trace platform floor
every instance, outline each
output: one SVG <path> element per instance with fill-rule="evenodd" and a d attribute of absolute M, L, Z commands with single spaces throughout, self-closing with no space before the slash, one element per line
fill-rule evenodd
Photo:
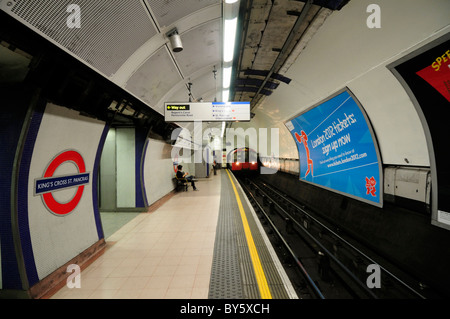
<path fill-rule="evenodd" d="M 200 179 L 197 183 L 199 191 L 178 192 L 155 211 L 139 214 L 106 239 L 107 245 L 105 252 L 81 273 L 81 288 L 69 288 L 65 286 L 50 298 L 55 299 L 189 299 L 224 298 L 261 298 L 256 291 L 254 295 L 246 295 L 245 291 L 252 290 L 252 282 L 257 276 L 248 273 L 252 268 L 245 259 L 241 265 L 235 264 L 235 268 L 230 268 L 230 275 L 246 287 L 237 291 L 238 295 L 227 295 L 220 292 L 220 274 L 224 266 L 220 263 L 221 258 L 233 262 L 239 257 L 235 254 L 233 258 L 228 255 L 229 245 L 220 244 L 220 239 L 223 233 L 220 229 L 233 233 L 237 231 L 222 223 L 239 225 L 238 209 L 232 208 L 225 201 L 236 202 L 226 170 L 219 170 L 218 174 L 206 179 Z M 275 279 L 276 285 L 280 286 L 280 280 L 289 287 L 289 283 L 280 265 L 276 264 L 271 268 L 276 269 Z M 297 298 L 292 291 L 275 294 L 284 298 Z M 234 221 L 223 213 L 235 211 Z M 227 187 L 229 196 L 225 199 L 222 187 Z M 265 252 L 261 258 L 274 258 Z M 238 240 L 236 247 L 242 247 L 243 240 Z M 273 281 L 274 274 L 268 274 L 269 282 Z M 250 216 L 249 222 L 255 229 L 254 222 Z M 243 206 L 247 206 L 245 199 L 241 199 Z M 242 248 L 237 248 L 240 252 L 242 257 Z"/>

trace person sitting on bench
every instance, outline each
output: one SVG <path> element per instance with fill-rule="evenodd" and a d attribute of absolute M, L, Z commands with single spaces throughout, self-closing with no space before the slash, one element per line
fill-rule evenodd
<path fill-rule="evenodd" d="M 195 185 L 195 183 L 194 176 L 189 175 L 186 171 L 186 173 L 182 171 L 182 165 L 178 165 L 178 169 L 176 174 L 177 178 L 182 179 L 180 178 L 184 178 L 189 182 L 190 182 L 192 186 L 194 191 L 196 191 L 198 190 Z"/>

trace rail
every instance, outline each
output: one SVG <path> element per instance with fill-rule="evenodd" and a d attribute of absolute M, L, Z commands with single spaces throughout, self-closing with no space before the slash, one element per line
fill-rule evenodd
<path fill-rule="evenodd" d="M 251 183 L 256 190 L 260 192 L 275 205 L 279 211 L 296 225 L 306 237 L 319 247 L 319 251 L 324 254 L 329 258 L 366 294 L 372 298 L 379 298 L 373 293 L 371 289 L 356 276 L 330 251 L 294 217 L 272 197 L 279 196 L 291 206 L 316 224 L 331 235 L 350 250 L 370 263 L 377 264 L 385 275 L 396 282 L 414 296 L 422 299 L 426 298 L 401 279 L 382 266 L 365 253 L 356 247 L 329 227 L 323 223 L 293 201 L 266 183 L 261 183 L 262 187 L 250 180 L 246 180 L 247 183 Z M 264 214 L 266 219 L 270 222 L 272 227 L 283 242 L 306 277 L 309 282 L 315 283 L 309 276 L 308 273 L 282 236 L 282 234 L 276 230 L 276 227 L 271 220 L 269 215 L 265 212 L 263 208 L 256 200 L 253 195 L 249 190 L 245 183 L 241 183 L 247 191 L 253 198 L 258 207 Z M 268 191 L 275 195 L 269 196 Z M 316 293 L 321 299 L 320 294 Z M 266 192 L 263 188 L 267 190 Z"/>
<path fill-rule="evenodd" d="M 290 247 L 289 245 L 270 218 L 268 214 L 267 214 L 262 206 L 257 202 L 252 193 L 247 192 L 252 199 L 255 204 L 264 215 L 274 231 L 280 239 L 296 263 L 300 270 L 303 275 L 309 284 L 316 296 L 322 299 L 326 298 L 317 286 L 312 278 L 304 266 Z M 242 188 L 246 189 L 245 184 Z"/>

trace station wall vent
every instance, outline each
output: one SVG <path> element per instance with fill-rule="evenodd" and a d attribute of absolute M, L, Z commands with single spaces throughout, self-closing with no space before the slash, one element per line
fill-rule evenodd
<path fill-rule="evenodd" d="M 0 1 L 0 8 L 44 37 L 70 52 L 81 60 L 90 65 L 95 69 L 110 78 L 130 56 L 149 39 L 158 33 L 142 2 L 138 1 L 109 0 L 105 1 L 79 0 L 75 2 L 71 0 L 16 0 L 14 1 Z M 68 8 L 72 3 L 80 6 L 80 28 L 70 28 L 67 23 L 72 11 L 68 12 Z"/>

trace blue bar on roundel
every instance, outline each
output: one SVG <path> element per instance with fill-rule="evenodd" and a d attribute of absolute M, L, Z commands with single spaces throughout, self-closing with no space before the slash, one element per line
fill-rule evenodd
<path fill-rule="evenodd" d="M 44 178 L 36 180 L 35 185 L 35 195 L 38 195 L 54 191 L 72 187 L 84 185 L 89 183 L 90 179 L 90 173 L 84 173 L 80 174 L 66 176 L 54 177 Z"/>

